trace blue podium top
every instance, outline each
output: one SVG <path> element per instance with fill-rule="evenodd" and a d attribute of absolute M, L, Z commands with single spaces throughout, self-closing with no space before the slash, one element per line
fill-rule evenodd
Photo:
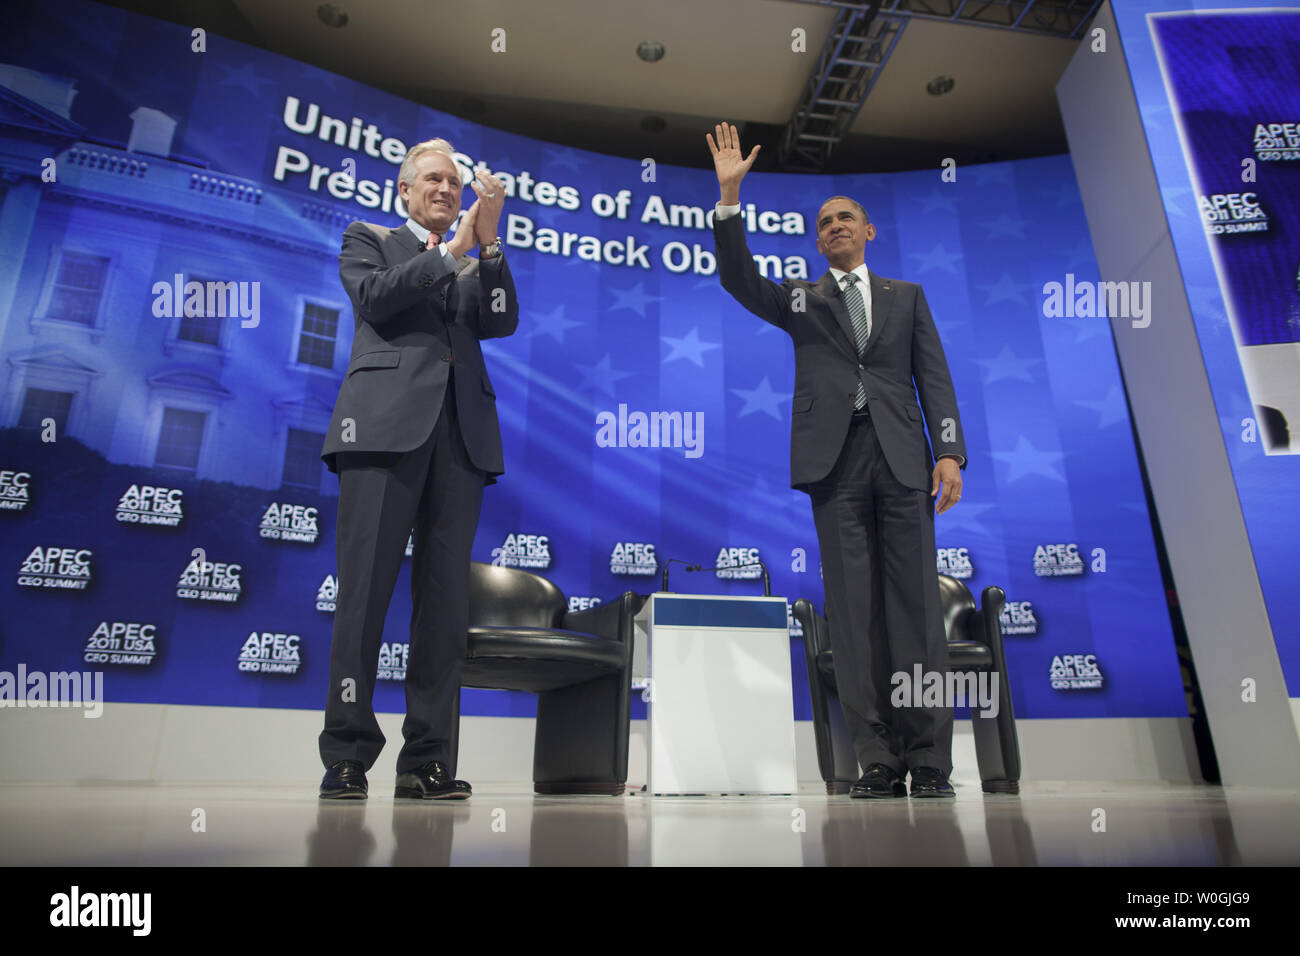
<path fill-rule="evenodd" d="M 657 626 L 770 628 L 784 631 L 788 626 L 786 599 L 781 597 L 746 597 L 655 594 L 653 598 L 653 624 Z"/>

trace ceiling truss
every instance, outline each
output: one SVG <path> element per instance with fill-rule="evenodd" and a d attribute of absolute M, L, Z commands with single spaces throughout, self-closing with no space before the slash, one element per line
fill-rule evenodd
<path fill-rule="evenodd" d="M 782 134 L 777 157 L 778 168 L 789 171 L 824 172 L 837 145 L 845 138 L 910 19 L 923 19 L 1076 40 L 1092 17 L 1102 0 L 870 0 L 864 3 L 847 0 L 791 0 L 836 9 L 836 17 L 799 100 Z"/>

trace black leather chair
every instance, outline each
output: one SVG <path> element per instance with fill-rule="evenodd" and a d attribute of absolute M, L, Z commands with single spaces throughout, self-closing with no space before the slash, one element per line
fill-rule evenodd
<path fill-rule="evenodd" d="M 546 794 L 579 793 L 621 795 L 626 787 L 630 725 L 631 657 L 635 616 L 645 599 L 632 592 L 586 610 L 570 612 L 564 595 L 552 582 L 530 572 L 472 562 L 470 581 L 470 626 L 461 686 L 522 691 L 538 694 L 533 773 L 535 792 Z M 458 739 L 459 698 L 456 723 Z"/>
<path fill-rule="evenodd" d="M 984 588 L 978 609 L 969 588 L 956 579 L 940 573 L 939 580 L 951 670 L 957 672 L 998 672 L 999 706 L 997 716 L 981 716 L 978 708 L 972 708 L 976 752 L 983 790 L 989 793 L 1019 793 L 1020 754 L 999 620 L 1006 594 L 996 585 Z M 828 794 L 846 793 L 859 776 L 857 760 L 839 702 L 827 620 L 816 612 L 809 600 L 799 599 L 792 609 L 803 630 L 818 763 Z"/>

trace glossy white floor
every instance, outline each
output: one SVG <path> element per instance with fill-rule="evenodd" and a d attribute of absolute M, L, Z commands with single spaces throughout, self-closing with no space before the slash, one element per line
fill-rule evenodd
<path fill-rule="evenodd" d="M 394 802 L 387 787 L 372 779 L 372 796 L 365 802 L 319 802 L 312 781 L 301 787 L 243 785 L 1 784 L 0 793 L 0 865 L 494 865 L 756 865 L 1153 866 L 1292 865 L 1300 864 L 1300 793 L 1181 785 L 1027 783 L 1021 796 L 989 796 L 962 786 L 956 800 L 852 800 L 810 788 L 793 797 L 541 797 L 515 785 L 477 785 L 473 799 L 459 804 Z"/>

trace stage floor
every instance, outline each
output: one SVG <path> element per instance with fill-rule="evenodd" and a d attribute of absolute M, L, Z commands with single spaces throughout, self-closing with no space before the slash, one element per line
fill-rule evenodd
<path fill-rule="evenodd" d="M 484 865 L 739 865 L 1160 866 L 1293 865 L 1300 863 L 1300 792 L 1195 787 L 1028 782 L 1020 796 L 990 795 L 962 787 L 956 800 L 853 800 L 846 796 L 828 797 L 812 784 L 793 797 L 650 797 L 640 792 L 621 797 L 542 797 L 520 784 L 478 784 L 472 800 L 455 804 L 395 802 L 388 787 L 371 780 L 371 799 L 360 803 L 318 801 L 313 780 L 298 788 L 243 785 L 0 784 L 0 865 L 119 866 Z"/>

